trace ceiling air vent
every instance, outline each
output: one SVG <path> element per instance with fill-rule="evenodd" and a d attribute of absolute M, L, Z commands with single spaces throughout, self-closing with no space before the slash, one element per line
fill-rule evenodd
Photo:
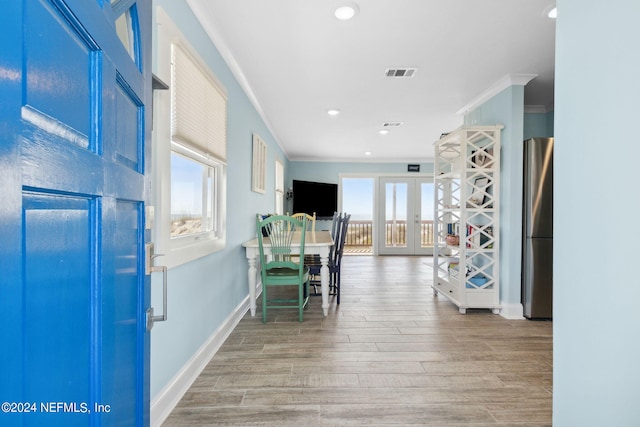
<path fill-rule="evenodd" d="M 383 128 L 396 127 L 402 126 L 403 122 L 384 122 L 382 125 Z"/>
<path fill-rule="evenodd" d="M 395 69 L 387 69 L 385 72 L 386 77 L 403 78 L 410 78 L 414 76 L 417 71 L 417 68 L 397 68 Z"/>

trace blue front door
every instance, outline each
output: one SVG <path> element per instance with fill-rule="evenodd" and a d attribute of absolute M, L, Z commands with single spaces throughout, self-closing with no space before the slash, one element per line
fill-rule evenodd
<path fill-rule="evenodd" d="M 149 132 L 151 88 L 150 69 L 151 0 L 13 0 L 4 2 L 0 28 L 0 268 L 0 425 L 27 426 L 147 425 L 149 421 L 149 335 L 146 329 L 145 312 L 149 304 L 149 280 L 144 274 L 144 243 L 145 153 Z"/>

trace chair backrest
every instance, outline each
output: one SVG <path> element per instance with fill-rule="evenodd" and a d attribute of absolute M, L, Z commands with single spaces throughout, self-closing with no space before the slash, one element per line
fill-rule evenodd
<path fill-rule="evenodd" d="M 329 259 L 334 260 L 335 258 L 335 249 L 338 245 L 340 229 L 340 226 L 342 219 L 341 213 L 337 212 L 334 212 L 332 220 L 331 237 L 334 243 L 330 248 Z"/>
<path fill-rule="evenodd" d="M 349 222 L 351 215 L 346 213 L 342 215 L 339 221 L 338 238 L 335 244 L 334 255 L 334 264 L 339 265 L 342 257 L 347 237 L 348 227 Z"/>
<path fill-rule="evenodd" d="M 316 214 L 314 211 L 313 215 L 310 215 L 306 213 L 295 213 L 290 216 L 294 218 L 300 220 L 301 220 L 306 218 L 310 231 L 315 231 L 316 223 Z"/>
<path fill-rule="evenodd" d="M 341 214 L 338 212 L 334 212 L 332 219 L 332 221 L 331 236 L 335 243 L 336 239 L 337 231 L 339 228 L 339 223 L 341 219 Z"/>
<path fill-rule="evenodd" d="M 298 261 L 304 257 L 304 247 L 306 232 L 306 218 L 300 221 L 290 216 L 284 215 L 276 215 L 263 219 L 261 215 L 256 215 L 256 227 L 259 245 L 260 259 L 262 265 L 261 272 L 264 276 L 269 269 L 278 268 L 287 268 L 298 269 L 301 275 L 304 268 L 304 264 Z M 295 232 L 300 234 L 300 258 L 296 258 L 292 259 L 292 244 Z"/>

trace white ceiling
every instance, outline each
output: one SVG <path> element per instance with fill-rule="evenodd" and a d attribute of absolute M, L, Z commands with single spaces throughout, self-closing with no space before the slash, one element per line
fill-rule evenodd
<path fill-rule="evenodd" d="M 459 112 L 510 75 L 537 74 L 525 87 L 525 105 L 553 110 L 555 23 L 545 15 L 555 0 L 354 0 L 187 0 L 189 4 L 261 114 L 276 139 L 290 160 L 330 161 L 413 162 L 429 160 L 433 155 L 432 144 L 440 135 L 461 126 L 463 117 Z M 350 21 L 338 21 L 333 14 L 334 9 L 347 3 L 357 3 L 360 12 Z M 385 78 L 385 69 L 418 67 L 415 77 L 408 79 Z M 382 124 L 391 121 L 403 122 L 402 126 L 391 129 L 388 135 L 379 135 Z M 326 112 L 333 107 L 342 113 L 332 118 Z"/>

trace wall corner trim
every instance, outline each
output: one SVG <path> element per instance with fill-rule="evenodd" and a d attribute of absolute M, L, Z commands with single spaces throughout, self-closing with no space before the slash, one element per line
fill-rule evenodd
<path fill-rule="evenodd" d="M 492 85 L 478 96 L 455 113 L 459 115 L 465 115 L 486 102 L 493 97 L 507 88 L 513 86 L 524 86 L 539 75 L 535 74 L 508 74 L 503 77 Z"/>
<path fill-rule="evenodd" d="M 507 319 L 514 320 L 526 320 L 523 314 L 524 313 L 522 303 L 510 304 L 506 304 L 503 302 L 501 302 L 502 308 L 499 315 Z"/>
<path fill-rule="evenodd" d="M 249 297 L 247 296 L 236 308 L 173 378 L 152 400 L 150 412 L 150 426 L 158 427 L 163 423 L 173 410 L 187 391 L 219 349 L 249 309 Z"/>

